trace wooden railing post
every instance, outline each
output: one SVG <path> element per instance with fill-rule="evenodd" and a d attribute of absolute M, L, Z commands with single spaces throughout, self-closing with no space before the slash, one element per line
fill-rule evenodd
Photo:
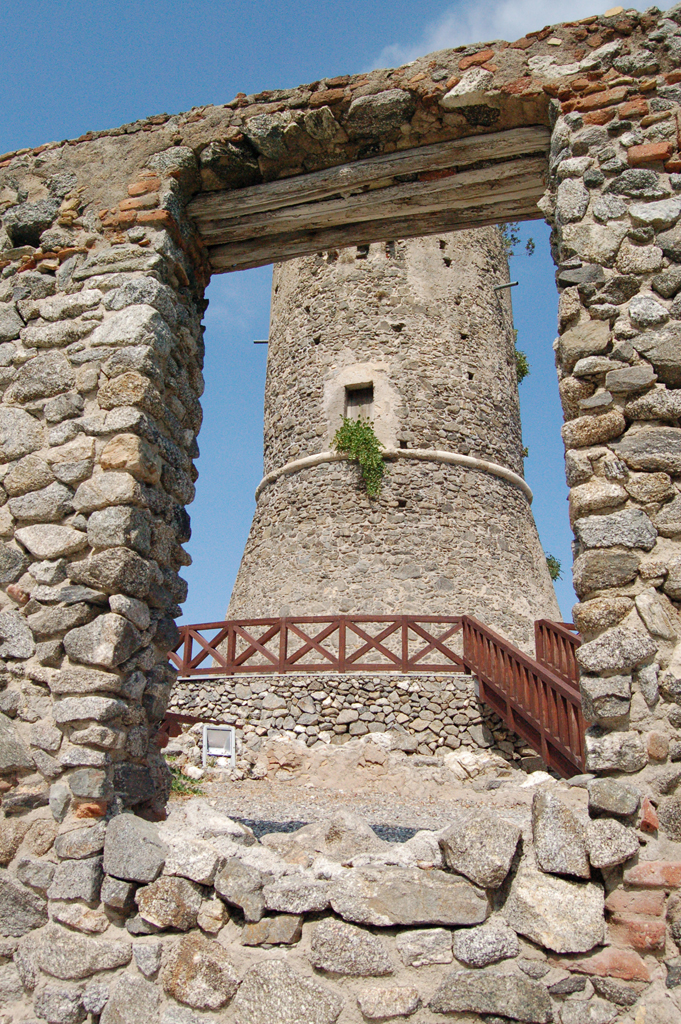
<path fill-rule="evenodd" d="M 339 651 L 338 658 L 339 672 L 344 673 L 346 670 L 346 616 L 340 615 L 338 621 L 338 635 Z"/>
<path fill-rule="evenodd" d="M 285 617 L 280 619 L 279 636 L 279 673 L 281 674 L 285 673 L 288 648 L 288 621 Z"/>

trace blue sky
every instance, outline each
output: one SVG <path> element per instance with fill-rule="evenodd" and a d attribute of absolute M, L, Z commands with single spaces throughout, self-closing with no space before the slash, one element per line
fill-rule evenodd
<path fill-rule="evenodd" d="M 463 0 L 425 4 L 412 0 L 288 0 L 217 0 L 188 2 L 72 0 L 26 0 L 21 5 L 4 3 L 0 8 L 0 153 L 122 124 L 159 112 L 175 113 L 202 104 L 227 102 L 237 93 L 289 87 L 323 77 L 398 64 L 435 49 L 498 38 L 514 39 L 546 23 L 579 18 L 606 10 L 612 3 L 582 0 Z M 262 472 L 262 411 L 266 346 L 253 346 L 253 339 L 267 337 L 271 268 L 215 277 L 208 289 L 206 380 L 197 498 L 191 509 L 193 536 L 187 547 L 195 563 L 183 572 L 190 585 L 184 621 L 207 621 L 223 617 L 254 510 L 253 493 Z M 571 559 L 556 378 L 551 345 L 556 333 L 556 295 L 546 225 L 536 221 L 522 228 L 523 239 L 532 234 L 538 251 L 529 259 L 520 245 L 511 270 L 520 285 L 512 291 L 519 344 L 529 357 L 532 373 L 520 387 L 524 440 L 530 451 L 525 474 L 535 493 L 534 510 L 544 548 L 561 559 L 565 572 L 556 589 L 566 619 L 575 598 L 570 581 Z"/>

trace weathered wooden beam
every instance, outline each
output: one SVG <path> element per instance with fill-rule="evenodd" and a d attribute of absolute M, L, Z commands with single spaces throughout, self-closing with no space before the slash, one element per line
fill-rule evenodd
<path fill-rule="evenodd" d="M 392 218 L 418 212 L 425 214 L 438 210 L 478 204 L 487 200 L 496 202 L 502 192 L 510 198 L 520 189 L 535 186 L 539 199 L 545 188 L 546 162 L 543 156 L 517 159 L 458 173 L 436 180 L 410 182 L 371 190 L 347 197 L 299 205 L 238 218 L 230 222 L 210 223 L 203 226 L 202 237 L 206 245 L 227 244 L 270 235 L 286 234 L 301 230 L 318 230 L 368 220 Z"/>
<path fill-rule="evenodd" d="M 248 241 L 210 247 L 209 252 L 212 270 L 217 273 L 248 269 L 311 254 L 333 248 L 341 248 L 385 240 L 423 236 L 462 229 L 468 229 L 518 220 L 539 219 L 543 216 L 536 204 L 544 191 L 529 185 L 526 194 L 519 194 L 512 198 L 500 194 L 494 202 L 453 210 L 445 208 L 434 213 L 390 218 L 312 231 L 264 237 Z"/>
<path fill-rule="evenodd" d="M 324 170 L 261 185 L 201 194 L 189 204 L 189 211 L 201 229 L 203 222 L 227 219 L 278 209 L 286 206 L 317 201 L 339 193 L 345 195 L 380 182 L 390 183 L 395 176 L 467 166 L 491 160 L 497 161 L 548 152 L 551 132 L 543 127 L 527 127 L 482 135 L 461 140 L 421 147 L 345 164 Z"/>

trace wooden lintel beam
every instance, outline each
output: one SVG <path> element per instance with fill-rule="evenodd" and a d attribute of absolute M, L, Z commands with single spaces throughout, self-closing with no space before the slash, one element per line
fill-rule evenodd
<path fill-rule="evenodd" d="M 488 161 L 501 161 L 515 157 L 546 154 L 550 143 L 550 131 L 544 127 L 526 127 L 474 136 L 460 140 L 410 149 L 260 185 L 200 194 L 188 206 L 200 230 L 204 221 L 222 220 L 269 211 L 296 204 L 314 202 L 336 194 L 347 194 L 383 181 L 389 182 L 397 176 L 467 166 Z"/>
<path fill-rule="evenodd" d="M 285 234 L 300 230 L 318 230 L 333 226 L 380 218 L 403 216 L 413 212 L 429 213 L 441 208 L 472 205 L 485 201 L 490 196 L 498 197 L 502 192 L 510 197 L 520 189 L 525 189 L 529 183 L 536 184 L 540 195 L 545 189 L 546 162 L 543 157 L 520 158 L 428 181 L 415 181 L 367 191 L 347 197 L 291 206 L 278 210 L 241 217 L 230 222 L 211 222 L 203 226 L 202 237 L 205 245 L 228 244 L 269 235 Z"/>
<path fill-rule="evenodd" d="M 528 194 L 511 199 L 501 194 L 496 197 L 496 202 L 453 210 L 445 208 L 434 213 L 369 221 L 310 232 L 299 232 L 289 235 L 264 237 L 246 242 L 209 247 L 209 253 L 212 269 L 216 273 L 247 269 L 296 258 L 333 248 L 340 248 L 393 239 L 416 237 L 503 223 L 507 221 L 541 219 L 543 215 L 536 205 L 544 190 L 535 185 L 528 189 Z"/>

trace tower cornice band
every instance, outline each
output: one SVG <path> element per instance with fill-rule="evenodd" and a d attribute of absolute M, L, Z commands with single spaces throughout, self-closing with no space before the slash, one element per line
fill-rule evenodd
<path fill-rule="evenodd" d="M 521 490 L 531 505 L 533 498 L 532 491 L 524 479 L 509 469 L 496 463 L 459 453 L 434 449 L 385 449 L 382 456 L 386 459 L 411 459 L 421 461 L 432 461 L 454 465 L 458 465 L 488 473 L 506 480 Z M 256 488 L 255 495 L 256 503 L 265 488 L 282 476 L 291 474 L 326 463 L 348 461 L 348 455 L 325 451 L 320 453 L 289 462 L 265 475 Z"/>

